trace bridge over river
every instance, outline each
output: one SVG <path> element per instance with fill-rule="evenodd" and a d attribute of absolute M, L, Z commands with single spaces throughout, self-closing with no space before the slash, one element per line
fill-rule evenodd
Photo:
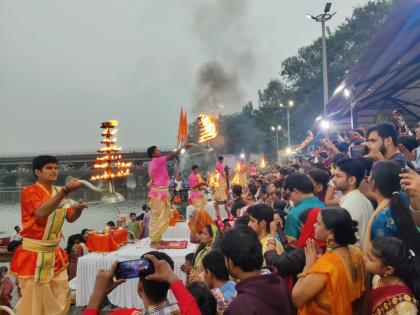
<path fill-rule="evenodd" d="M 60 165 L 70 165 L 76 163 L 88 163 L 93 164 L 99 154 L 95 152 L 87 152 L 85 153 L 75 153 L 55 154 L 51 154 L 56 156 L 60 163 Z M 6 155 L 0 156 L 0 169 L 2 169 L 6 166 L 17 166 L 15 167 L 24 166 L 31 166 L 32 160 L 37 154 L 32 155 Z M 134 162 L 144 162 L 149 160 L 149 159 L 145 150 L 143 151 L 138 151 L 122 152 L 121 154 L 124 160 Z M 166 151 L 161 154 L 166 154 L 171 151 Z"/>
<path fill-rule="evenodd" d="M 18 199 L 20 190 L 24 187 L 34 182 L 34 177 L 32 173 L 32 160 L 38 153 L 31 155 L 27 154 L 17 155 L 6 155 L 0 156 L 0 201 L 15 201 Z M 57 184 L 62 185 L 68 176 L 70 176 L 88 180 L 94 174 L 98 174 L 100 170 L 94 170 L 92 166 L 99 154 L 95 152 L 88 152 L 84 153 L 70 153 L 60 154 L 48 153 L 56 156 L 59 162 L 59 176 Z M 116 186 L 119 190 L 124 189 L 132 190 L 136 195 L 146 190 L 146 184 L 148 180 L 147 168 L 149 159 L 145 150 L 137 151 L 121 152 L 122 160 L 133 163 L 130 176 L 126 178 L 114 180 Z M 166 150 L 161 154 L 167 154 L 171 151 Z M 170 163 L 169 168 L 172 168 Z"/>

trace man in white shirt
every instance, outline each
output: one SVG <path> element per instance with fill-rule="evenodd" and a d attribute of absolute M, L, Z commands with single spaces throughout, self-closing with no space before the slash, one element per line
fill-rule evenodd
<path fill-rule="evenodd" d="M 20 241 L 22 238 L 20 234 L 19 235 L 20 231 L 20 227 L 18 226 L 16 226 L 14 227 L 15 233 L 11 236 L 10 241 L 10 242 L 15 241 Z"/>
<path fill-rule="evenodd" d="M 357 159 L 346 158 L 339 161 L 336 168 L 334 177 L 333 179 L 336 189 L 343 192 L 343 196 L 340 200 L 340 206 L 349 212 L 353 220 L 358 222 L 358 231 L 356 234 L 359 240 L 358 244 L 363 245 L 364 243 L 365 233 L 369 220 L 373 213 L 373 208 L 372 204 L 358 189 L 360 183 L 364 177 L 366 169 L 366 166 L 363 160 Z"/>

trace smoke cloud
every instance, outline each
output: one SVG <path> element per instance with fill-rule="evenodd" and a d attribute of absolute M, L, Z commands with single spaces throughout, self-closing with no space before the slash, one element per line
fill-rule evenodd
<path fill-rule="evenodd" d="M 256 62 L 252 47 L 255 43 L 254 36 L 245 25 L 249 4 L 249 0 L 216 0 L 202 6 L 197 10 L 193 27 L 209 60 L 201 65 L 197 72 L 197 79 L 194 94 L 193 114 L 207 113 L 214 114 L 218 112 L 223 108 L 224 112 L 238 111 L 245 103 L 243 91 L 247 84 L 247 78 L 251 78 L 254 72 Z"/>
<path fill-rule="evenodd" d="M 202 112 L 208 113 L 212 113 L 223 108 L 225 104 L 235 104 L 238 100 L 242 100 L 242 96 L 240 88 L 240 84 L 236 73 L 228 73 L 219 63 L 212 61 L 214 62 L 209 62 L 201 66 L 198 73 L 197 88 L 195 98 L 194 114 L 198 114 Z"/>

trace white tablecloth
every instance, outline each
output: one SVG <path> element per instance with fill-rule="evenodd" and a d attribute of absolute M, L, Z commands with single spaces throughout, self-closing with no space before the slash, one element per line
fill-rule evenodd
<path fill-rule="evenodd" d="M 175 226 L 170 226 L 167 230 L 163 235 L 163 240 L 170 239 L 178 239 L 189 240 L 190 238 L 190 231 L 187 222 L 177 222 Z"/>
<path fill-rule="evenodd" d="M 214 220 L 216 220 L 216 214 L 215 209 L 213 203 L 209 203 L 209 201 L 206 205 L 205 209 Z M 186 209 L 186 219 L 189 220 L 193 210 L 194 210 L 194 207 L 192 205 L 188 205 Z M 224 208 L 224 205 L 219 205 L 220 214 L 222 218 L 222 219 L 226 219 L 228 217 Z"/>
<path fill-rule="evenodd" d="M 146 238 L 133 244 L 128 244 L 123 246 L 117 251 L 106 254 L 92 253 L 79 258 L 77 270 L 76 291 L 76 300 L 77 306 L 83 306 L 87 305 L 94 286 L 97 270 L 110 268 L 112 264 L 115 260 L 121 261 L 138 259 L 144 254 L 152 250 L 150 247 L 150 239 Z M 139 308 L 143 308 L 143 301 L 138 297 L 137 288 L 138 279 L 131 279 L 112 291 L 108 296 L 111 303 L 120 307 Z M 185 261 L 185 257 L 188 253 L 195 252 L 197 245 L 189 243 L 186 249 L 174 250 L 161 250 L 169 255 L 174 262 L 174 268 L 176 275 L 185 281 L 185 275 L 180 269 Z M 176 302 L 171 291 L 169 297 L 172 302 Z"/>

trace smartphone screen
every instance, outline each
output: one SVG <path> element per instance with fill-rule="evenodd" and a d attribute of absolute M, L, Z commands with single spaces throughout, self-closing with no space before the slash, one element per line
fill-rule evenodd
<path fill-rule="evenodd" d="M 123 261 L 118 263 L 115 274 L 116 279 L 129 279 L 141 277 L 142 278 L 154 273 L 155 271 L 153 263 L 149 259 L 145 258 L 141 258 L 137 260 Z"/>
<path fill-rule="evenodd" d="M 364 156 L 368 154 L 368 149 L 366 146 L 362 145 L 354 145 L 350 150 L 350 154 L 352 158 L 355 158 Z"/>
<path fill-rule="evenodd" d="M 211 292 L 211 293 L 214 297 L 217 303 L 217 305 L 220 310 L 224 310 L 227 308 L 227 304 L 223 295 L 223 294 L 219 288 L 215 288 L 209 291 Z"/>

